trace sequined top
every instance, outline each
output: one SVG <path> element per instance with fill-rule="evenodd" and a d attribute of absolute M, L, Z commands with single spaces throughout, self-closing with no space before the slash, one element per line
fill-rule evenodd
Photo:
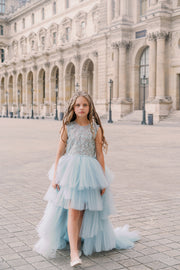
<path fill-rule="evenodd" d="M 67 143 L 66 154 L 74 154 L 85 155 L 93 157 L 97 157 L 96 156 L 95 139 L 91 131 L 91 127 L 90 124 L 83 126 L 80 125 L 74 121 L 67 125 L 67 132 L 68 136 Z M 96 136 L 99 126 L 95 123 L 94 124 L 94 128 L 95 136 Z"/>

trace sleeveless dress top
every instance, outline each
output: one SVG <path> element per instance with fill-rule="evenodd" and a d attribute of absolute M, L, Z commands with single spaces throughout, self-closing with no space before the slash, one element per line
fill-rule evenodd
<path fill-rule="evenodd" d="M 47 258 L 54 258 L 56 255 L 56 250 L 65 248 L 69 242 L 67 230 L 68 209 L 71 208 L 85 211 L 80 232 L 80 236 L 82 240 L 82 250 L 85 255 L 90 255 L 94 252 L 110 250 L 114 248 L 121 249 L 125 249 L 133 247 L 133 242 L 139 239 L 138 233 L 134 231 L 129 233 L 128 225 L 114 229 L 109 219 L 109 215 L 115 214 L 111 193 L 109 187 L 112 176 L 107 166 L 104 172 L 100 164 L 96 158 L 95 138 L 99 127 L 95 122 L 93 125 L 93 133 L 92 133 L 90 124 L 86 126 L 81 126 L 74 121 L 67 125 L 67 133 L 68 137 L 67 142 L 66 152 L 59 160 L 56 172 L 56 182 L 60 187 L 60 191 L 54 188 L 50 185 L 43 199 L 48 201 L 43 217 L 37 227 L 37 230 L 40 238 L 33 249 Z M 50 182 L 53 180 L 54 168 L 55 164 L 53 164 L 48 174 Z M 100 190 L 106 188 L 105 194 L 101 197 Z"/>

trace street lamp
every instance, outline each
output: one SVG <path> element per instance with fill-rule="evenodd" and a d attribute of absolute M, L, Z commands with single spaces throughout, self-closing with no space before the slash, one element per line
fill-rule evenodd
<path fill-rule="evenodd" d="M 18 118 L 20 118 L 20 90 L 18 88 Z"/>
<path fill-rule="evenodd" d="M 8 117 L 8 95 L 9 95 L 8 91 L 6 91 L 6 117 Z"/>
<path fill-rule="evenodd" d="M 75 86 L 75 90 L 78 91 L 79 91 L 79 83 L 77 82 Z"/>
<path fill-rule="evenodd" d="M 58 88 L 56 86 L 55 90 L 56 96 L 56 111 L 55 118 L 53 119 L 58 120 L 58 116 L 57 107 L 57 102 L 58 92 Z"/>
<path fill-rule="evenodd" d="M 144 75 L 142 79 L 141 78 L 141 83 L 143 86 L 143 111 L 142 120 L 141 124 L 144 125 L 146 125 L 146 118 L 145 103 L 145 93 L 147 81 L 148 80 L 145 75 Z"/>
<path fill-rule="evenodd" d="M 111 104 L 111 97 L 112 89 L 113 81 L 111 78 L 109 81 L 110 89 L 109 102 L 109 118 L 108 123 L 113 123 L 112 118 Z"/>
<path fill-rule="evenodd" d="M 32 108 L 31 119 L 34 119 L 33 104 L 33 88 L 31 88 L 32 100 Z"/>

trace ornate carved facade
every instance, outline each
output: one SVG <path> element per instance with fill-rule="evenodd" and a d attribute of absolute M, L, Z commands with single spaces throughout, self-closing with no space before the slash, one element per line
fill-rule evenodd
<path fill-rule="evenodd" d="M 0 73 L 0 116 L 12 112 L 17 115 L 19 109 L 21 116 L 30 116 L 33 108 L 35 116 L 54 116 L 56 106 L 56 89 L 58 89 L 57 105 L 59 113 L 63 111 L 65 103 L 77 89 L 87 91 L 92 95 L 98 111 L 102 115 L 107 113 L 109 98 L 109 80 L 113 79 L 112 108 L 113 118 L 117 119 L 135 110 L 142 109 L 143 101 L 143 89 L 142 80 L 145 75 L 147 81 L 145 94 L 146 102 L 146 109 L 148 113 L 153 113 L 156 122 L 168 115 L 172 109 L 180 110 L 180 28 L 179 24 L 180 14 L 179 0 L 153 0 L 149 1 L 129 0 L 86 0 L 82 1 L 78 0 L 38 0 L 25 1 L 7 0 L 5 5 L 4 1 L 0 1 L 0 50 L 1 54 Z"/>

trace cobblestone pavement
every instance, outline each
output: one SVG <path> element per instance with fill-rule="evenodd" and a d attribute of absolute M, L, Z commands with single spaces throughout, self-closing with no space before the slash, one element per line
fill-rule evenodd
<path fill-rule="evenodd" d="M 179 166 L 180 160 L 180 128 L 175 126 L 142 126 L 137 123 L 123 123 L 116 124 L 104 124 L 105 133 L 109 144 L 109 150 L 106 159 L 106 163 L 113 171 L 115 176 L 112 185 L 112 190 L 117 211 L 116 215 L 111 218 L 114 226 L 121 226 L 128 223 L 131 230 L 136 229 L 141 233 L 141 239 L 132 250 L 114 250 L 87 257 L 83 256 L 83 265 L 77 269 L 98 270 L 106 269 L 110 270 L 121 269 L 138 270 L 157 269 L 176 270 L 180 269 L 180 170 Z M 47 177 L 47 172 L 55 158 L 60 122 L 49 120 L 1 119 L 0 119 L 0 251 L 1 258 L 0 263 L 0 269 L 27 270 L 36 269 L 58 270 L 69 269 L 69 251 L 58 251 L 56 259 L 48 260 L 31 250 L 38 238 L 35 228 L 43 214 L 46 204 L 43 197 L 50 183 Z"/>

